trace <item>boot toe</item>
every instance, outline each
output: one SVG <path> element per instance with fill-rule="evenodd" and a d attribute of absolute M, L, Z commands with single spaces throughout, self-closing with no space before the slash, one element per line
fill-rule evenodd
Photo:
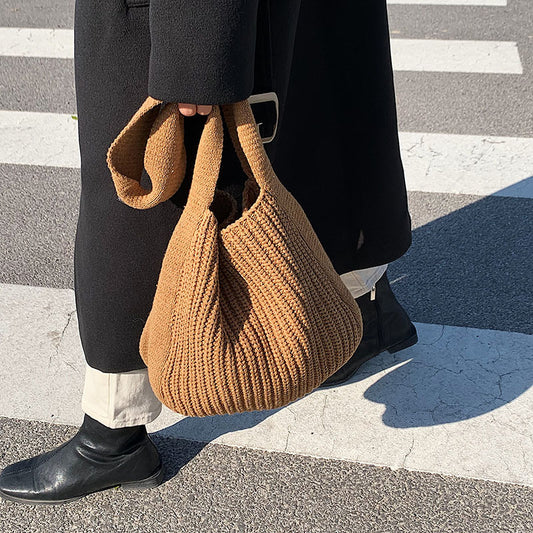
<path fill-rule="evenodd" d="M 33 472 L 31 467 L 32 459 L 28 459 L 9 466 L 0 473 L 0 495 L 9 498 L 7 499 L 24 500 L 30 499 L 35 494 L 35 490 Z"/>
<path fill-rule="evenodd" d="M 14 473 L 20 472 L 26 470 L 31 470 L 32 464 L 32 458 L 28 458 L 30 459 L 25 459 L 9 465 L 4 468 L 0 473 L 0 485 L 2 480 L 2 479 Z"/>

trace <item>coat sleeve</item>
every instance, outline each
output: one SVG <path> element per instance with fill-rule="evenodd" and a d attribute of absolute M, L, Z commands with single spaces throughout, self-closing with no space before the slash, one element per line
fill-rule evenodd
<path fill-rule="evenodd" d="M 149 96 L 163 101 L 211 105 L 235 102 L 249 97 L 253 92 L 258 0 L 151 0 L 149 15 L 151 42 L 148 88 Z"/>

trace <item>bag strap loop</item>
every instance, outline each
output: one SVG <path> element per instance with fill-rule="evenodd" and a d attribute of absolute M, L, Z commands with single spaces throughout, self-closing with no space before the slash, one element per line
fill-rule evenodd
<path fill-rule="evenodd" d="M 243 100 L 232 104 L 224 104 L 222 107 L 230 135 L 235 149 L 245 172 L 249 177 L 251 173 L 260 186 L 270 190 L 273 180 L 277 180 L 269 158 L 266 152 L 262 138 L 252 110 L 248 100 Z"/>
<path fill-rule="evenodd" d="M 223 150 L 223 128 L 221 110 L 222 110 L 233 145 L 246 175 L 256 181 L 260 187 L 270 190 L 274 178 L 274 172 L 263 145 L 258 126 L 256 122 L 248 100 L 244 100 L 230 104 L 214 105 L 212 111 L 207 117 L 198 147 L 188 201 L 197 208 L 201 210 L 208 209 L 213 200 L 220 169 Z"/>
<path fill-rule="evenodd" d="M 176 103 L 165 103 L 149 96 L 110 146 L 107 155 L 107 161 L 119 199 L 133 208 L 147 209 L 167 200 L 177 192 L 185 177 L 186 159 L 184 136 L 184 119 Z M 224 143 L 223 113 L 232 142 L 244 172 L 250 179 L 254 179 L 261 187 L 269 189 L 272 182 L 274 172 L 263 145 L 259 129 L 247 99 L 230 104 L 214 105 L 206 120 L 199 142 L 188 200 L 202 210 L 208 209 L 213 200 L 220 170 Z M 153 185 L 148 191 L 140 183 L 144 167 Z"/>
<path fill-rule="evenodd" d="M 186 157 L 184 141 L 184 117 L 179 111 L 177 102 L 164 104 L 161 100 L 148 97 L 109 147 L 107 154 L 107 162 L 119 199 L 130 206 L 139 209 L 147 209 L 167 200 L 177 192 L 185 176 L 186 164 Z M 144 167 L 152 184 L 151 190 L 145 189 L 140 183 Z"/>

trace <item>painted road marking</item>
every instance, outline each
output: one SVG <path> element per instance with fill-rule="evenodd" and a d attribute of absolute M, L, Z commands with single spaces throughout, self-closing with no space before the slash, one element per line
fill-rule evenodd
<path fill-rule="evenodd" d="M 498 137 L 450 134 L 401 132 L 400 137 L 401 151 L 408 190 L 441 193 L 506 196 L 510 197 L 533 198 L 533 138 Z"/>
<path fill-rule="evenodd" d="M 0 27 L 0 56 L 44 57 L 51 58 L 73 58 L 74 49 L 73 30 L 69 29 L 35 28 Z"/>
<path fill-rule="evenodd" d="M 348 385 L 316 391 L 280 410 L 213 417 L 187 418 L 166 409 L 150 426 L 149 430 L 188 439 L 334 459 L 533 486 L 533 418 L 530 414 L 533 397 L 533 336 L 520 333 L 418 323 L 420 344 L 395 355 L 383 354 L 366 363 Z M 85 365 L 79 340 L 73 290 L 0 284 L 0 416 L 23 419 L 78 425 L 83 417 L 80 405 Z"/>
<path fill-rule="evenodd" d="M 391 39 L 391 51 L 394 70 L 449 72 L 498 73 L 520 74 L 523 72 L 516 42 L 418 39 Z M 61 29 L 14 28 L 0 28 L 0 55 L 35 57 L 72 58 L 74 50 L 73 41 L 73 30 Z"/>
<path fill-rule="evenodd" d="M 431 133 L 400 132 L 400 140 L 408 190 L 429 192 L 533 198 L 533 138 L 498 137 Z M 68 114 L 12 111 L 0 110 L 0 131 L 2 138 L 0 145 L 0 163 L 79 168 L 80 162 L 77 128 L 77 121 Z"/>
<path fill-rule="evenodd" d="M 451 6 L 455 5 L 464 6 L 507 6 L 507 0 L 387 0 L 387 4 L 392 5 L 442 5 Z"/>
<path fill-rule="evenodd" d="M 36 165 L 75 168 L 80 168 L 80 161 L 77 126 L 77 121 L 69 114 L 0 110 L 0 132 L 2 139 L 0 146 L 0 163 L 28 165 Z"/>
<path fill-rule="evenodd" d="M 452 72 L 475 73 L 523 74 L 523 70 L 516 42 L 458 40 L 406 39 L 391 39 L 391 51 L 393 68 L 397 71 Z"/>

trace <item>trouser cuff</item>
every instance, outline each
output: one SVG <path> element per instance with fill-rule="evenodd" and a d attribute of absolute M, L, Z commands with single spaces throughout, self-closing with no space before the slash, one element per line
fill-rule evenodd
<path fill-rule="evenodd" d="M 388 264 L 381 265 L 364 269 L 351 271 L 340 275 L 341 279 L 348 289 L 353 297 L 357 298 L 371 291 L 372 288 L 383 275 L 387 268 Z"/>
<path fill-rule="evenodd" d="M 151 388 L 146 368 L 127 372 L 115 373 L 107 373 L 93 368 L 86 364 L 86 371 L 81 406 L 83 411 L 90 416 L 110 428 L 117 428 L 148 424 L 157 418 L 162 410 L 162 405 Z"/>

